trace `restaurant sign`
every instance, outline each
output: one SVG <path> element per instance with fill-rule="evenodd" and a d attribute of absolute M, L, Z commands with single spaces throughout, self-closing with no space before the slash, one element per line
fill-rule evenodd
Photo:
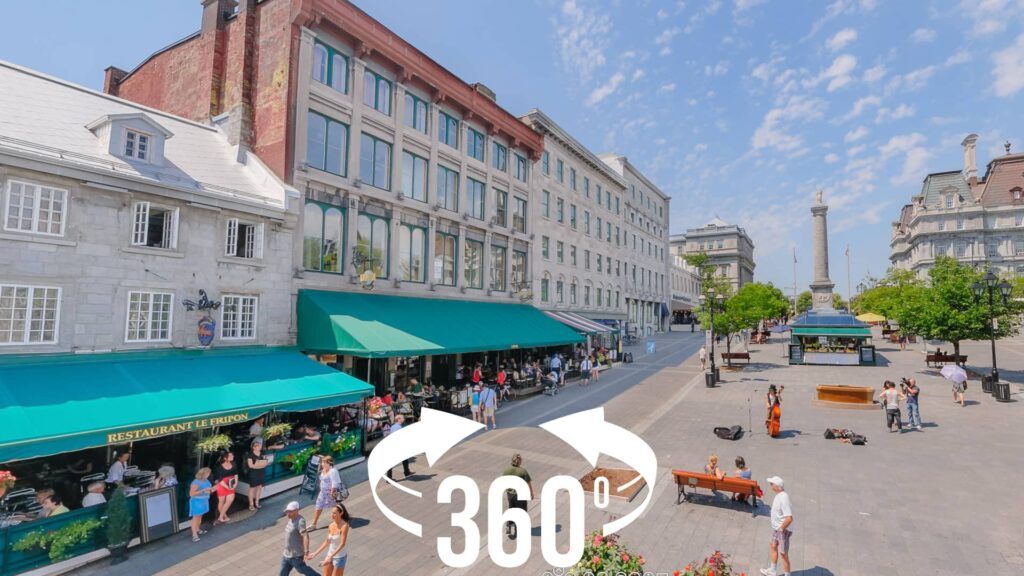
<path fill-rule="evenodd" d="M 232 414 L 192 419 L 176 423 L 142 428 L 107 434 L 107 444 L 136 441 L 156 437 L 194 431 L 212 427 L 228 425 L 250 420 L 249 412 L 241 412 Z"/>

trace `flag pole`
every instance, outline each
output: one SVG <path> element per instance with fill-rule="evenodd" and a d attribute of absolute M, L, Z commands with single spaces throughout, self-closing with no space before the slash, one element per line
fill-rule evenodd
<path fill-rule="evenodd" d="M 793 247 L 793 304 L 794 316 L 798 316 L 797 303 L 797 260 L 795 247 Z"/>
<path fill-rule="evenodd" d="M 850 249 L 849 244 L 847 244 L 845 253 L 847 261 L 848 292 L 848 310 L 851 314 L 853 312 L 852 307 L 852 290 L 850 258 Z"/>

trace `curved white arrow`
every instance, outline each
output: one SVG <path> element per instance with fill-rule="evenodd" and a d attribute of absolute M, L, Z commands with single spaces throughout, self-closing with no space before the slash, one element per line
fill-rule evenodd
<path fill-rule="evenodd" d="M 637 518 L 648 506 L 652 497 L 657 473 L 657 458 L 654 452 L 641 438 L 629 431 L 614 424 L 604 421 L 604 407 L 580 412 L 541 424 L 540 427 L 552 433 L 574 448 L 593 466 L 597 466 L 599 455 L 603 453 L 615 458 L 639 472 L 648 485 L 647 493 L 641 505 L 628 514 L 604 525 L 603 533 L 607 536 L 624 528 Z M 632 485 L 620 487 L 620 491 Z"/>
<path fill-rule="evenodd" d="M 377 492 L 378 482 L 383 478 L 393 486 L 421 499 L 422 493 L 394 482 L 386 478 L 387 471 L 408 458 L 425 452 L 428 464 L 432 467 L 440 457 L 466 437 L 483 428 L 483 424 L 461 417 L 424 407 L 421 412 L 420 420 L 385 437 L 370 453 L 367 464 L 368 478 L 374 500 L 383 514 L 396 525 L 418 537 L 422 537 L 422 525 L 396 514 L 382 502 Z"/>

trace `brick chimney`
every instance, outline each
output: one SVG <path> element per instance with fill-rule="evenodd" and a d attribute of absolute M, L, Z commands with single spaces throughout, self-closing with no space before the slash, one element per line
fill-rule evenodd
<path fill-rule="evenodd" d="M 978 182 L 977 175 L 976 150 L 976 142 L 979 135 L 971 133 L 962 142 L 964 157 L 964 167 L 962 173 L 964 178 L 972 188 L 976 186 Z"/>
<path fill-rule="evenodd" d="M 109 66 L 104 71 L 104 77 L 103 92 L 114 96 L 118 96 L 118 86 L 120 82 L 127 74 L 127 72 L 114 66 Z"/>

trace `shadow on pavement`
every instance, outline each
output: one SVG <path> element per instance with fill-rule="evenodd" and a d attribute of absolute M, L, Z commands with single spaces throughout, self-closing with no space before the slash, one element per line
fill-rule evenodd
<path fill-rule="evenodd" d="M 836 576 L 833 572 L 825 568 L 819 566 L 815 566 L 814 568 L 802 570 L 798 570 L 790 572 L 791 576 Z"/>

